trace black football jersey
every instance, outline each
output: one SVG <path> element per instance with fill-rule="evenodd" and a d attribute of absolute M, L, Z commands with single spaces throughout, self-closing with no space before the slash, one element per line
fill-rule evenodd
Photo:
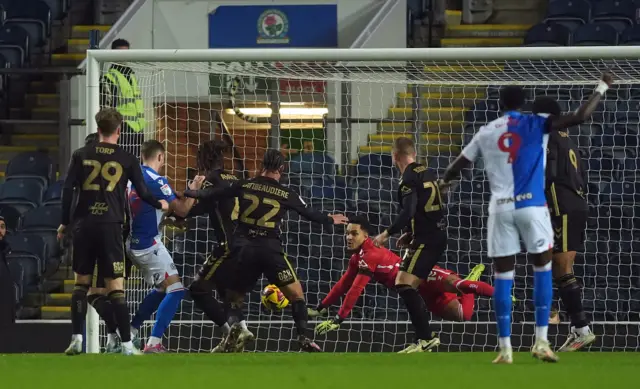
<path fill-rule="evenodd" d="M 546 194 L 551 213 L 558 216 L 569 211 L 588 210 L 588 205 L 586 199 L 586 171 L 577 146 L 565 131 L 550 132 L 547 147 L 546 178 Z"/>

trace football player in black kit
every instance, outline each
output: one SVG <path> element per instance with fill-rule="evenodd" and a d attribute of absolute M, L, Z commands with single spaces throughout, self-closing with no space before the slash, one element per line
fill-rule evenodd
<path fill-rule="evenodd" d="M 402 174 L 398 194 L 401 211 L 389 228 L 374 238 L 374 244 L 382 247 L 390 237 L 408 227 L 411 233 L 405 233 L 398 242 L 399 246 L 404 247 L 408 245 L 408 250 L 404 256 L 396 281 L 397 291 L 405 304 L 415 331 L 417 340 L 399 353 L 410 353 L 430 351 L 440 344 L 439 338 L 434 337 L 430 329 L 429 318 L 425 303 L 417 290 L 421 282 L 427 279 L 434 265 L 438 263 L 447 246 L 446 225 L 443 210 L 444 206 L 435 174 L 424 165 L 416 162 L 416 151 L 414 141 L 405 137 L 399 137 L 394 142 L 392 153 L 393 161 Z"/>
<path fill-rule="evenodd" d="M 204 201 L 239 198 L 239 214 L 232 256 L 237 263 L 237 268 L 228 292 L 227 298 L 234 302 L 234 309 L 241 309 L 239 302 L 243 300 L 245 294 L 252 289 L 263 274 L 269 282 L 278 286 L 291 303 L 293 317 L 301 351 L 312 352 L 320 351 L 319 346 L 306 336 L 307 322 L 307 309 L 301 284 L 298 280 L 295 271 L 283 249 L 280 237 L 280 231 L 283 215 L 291 209 L 310 221 L 325 224 L 345 224 L 349 220 L 343 215 L 332 215 L 319 212 L 307 206 L 298 194 L 278 182 L 284 169 L 285 159 L 279 150 L 266 150 L 263 161 L 262 173 L 254 179 L 237 181 L 225 188 L 209 188 L 198 191 L 185 191 L 185 196 L 198 198 Z M 229 337 L 229 342 L 239 326 L 235 323 Z"/>
<path fill-rule="evenodd" d="M 572 141 L 567 131 L 550 132 L 547 147 L 546 178 L 546 195 L 550 210 L 552 224 L 554 231 L 554 242 L 552 268 L 553 277 L 561 300 L 571 320 L 571 331 L 568 338 L 558 351 L 576 351 L 594 342 L 596 337 L 592 332 L 582 304 L 582 289 L 573 273 L 573 266 L 577 251 L 583 248 L 588 215 L 588 204 L 586 198 L 586 170 L 583 165 L 577 145 Z M 562 112 L 559 104 L 552 97 L 542 96 L 535 99 L 532 110 L 534 114 L 560 116 Z"/>
<path fill-rule="evenodd" d="M 107 108 L 99 111 L 95 118 L 98 128 L 99 141 L 76 150 L 72 155 L 62 194 L 62 222 L 58 230 L 58 239 L 63 239 L 66 228 L 73 219 L 73 268 L 76 276 L 71 305 L 73 334 L 70 345 L 66 351 L 67 356 L 82 353 L 82 338 L 85 317 L 87 309 L 87 295 L 96 264 L 99 272 L 105 279 L 109 298 L 121 337 L 124 355 L 139 354 L 131 342 L 129 316 L 125 298 L 123 276 L 125 266 L 124 261 L 123 225 L 127 199 L 126 192 L 128 180 L 143 190 L 140 196 L 144 201 L 165 212 L 170 208 L 165 201 L 158 201 L 146 187 L 138 160 L 132 155 L 117 145 L 123 116 L 113 109 Z M 74 189 L 77 189 L 77 203 L 72 214 Z"/>

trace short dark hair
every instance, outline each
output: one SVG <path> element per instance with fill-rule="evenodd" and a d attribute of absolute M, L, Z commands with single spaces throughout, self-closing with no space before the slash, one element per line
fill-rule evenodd
<path fill-rule="evenodd" d="M 84 141 L 85 145 L 86 146 L 93 143 L 97 143 L 98 141 L 98 133 L 90 133 L 90 134 L 86 136 Z"/>
<path fill-rule="evenodd" d="M 199 170 L 204 173 L 223 167 L 224 153 L 229 147 L 224 141 L 218 140 L 210 140 L 204 142 L 198 147 L 197 154 L 197 165 Z"/>
<path fill-rule="evenodd" d="M 99 133 L 104 136 L 112 136 L 121 125 L 123 121 L 123 117 L 116 109 L 112 108 L 102 108 L 95 116 L 95 121 L 96 121 Z"/>
<path fill-rule="evenodd" d="M 393 147 L 394 152 L 403 155 L 408 155 L 415 154 L 416 150 L 415 149 L 415 145 L 414 141 L 410 138 L 406 137 L 399 137 L 394 140 Z"/>
<path fill-rule="evenodd" d="M 121 47 L 125 47 L 130 48 L 130 44 L 127 40 L 123 39 L 116 39 L 112 42 L 111 47 L 111 49 L 115 49 Z"/>
<path fill-rule="evenodd" d="M 356 224 L 360 226 L 361 230 L 367 233 L 367 234 L 371 234 L 372 230 L 372 229 L 371 225 L 366 217 L 361 215 L 356 215 L 349 218 L 349 223 L 352 224 Z"/>
<path fill-rule="evenodd" d="M 143 161 L 145 161 L 154 158 L 157 154 L 165 152 L 165 148 L 162 143 L 156 140 L 147 140 L 142 144 L 141 149 L 141 153 Z"/>
<path fill-rule="evenodd" d="M 558 102 L 554 98 L 547 96 L 539 96 L 534 100 L 532 110 L 533 114 L 548 114 L 556 116 L 560 116 L 562 114 L 562 110 Z"/>
<path fill-rule="evenodd" d="M 502 110 L 508 111 L 513 110 L 517 110 L 521 109 L 524 105 L 526 101 L 526 95 L 525 90 L 520 86 L 510 85 L 503 87 L 500 91 L 500 103 Z"/>
<path fill-rule="evenodd" d="M 263 159 L 263 169 L 267 171 L 275 172 L 280 170 L 281 167 L 284 166 L 285 160 L 285 156 L 278 150 L 274 149 L 270 149 L 265 152 Z"/>

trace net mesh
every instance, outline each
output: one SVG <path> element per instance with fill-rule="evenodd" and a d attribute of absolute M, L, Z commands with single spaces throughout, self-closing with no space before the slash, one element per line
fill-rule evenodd
<path fill-rule="evenodd" d="M 259 169 L 262 156 L 267 147 L 278 147 L 289 156 L 285 181 L 316 209 L 366 215 L 379 230 L 389 226 L 397 211 L 394 202 L 399 173 L 391 167 L 390 148 L 396 136 L 409 136 L 417 140 L 420 158 L 440 174 L 480 126 L 498 117 L 498 91 L 500 85 L 517 84 L 526 86 L 530 99 L 539 94 L 557 97 L 564 111 L 573 110 L 590 94 L 603 69 L 615 71 L 617 87 L 609 92 L 590 121 L 569 131 L 588 167 L 590 215 L 584 251 L 578 255 L 574 272 L 584 287 L 584 305 L 589 317 L 596 321 L 596 330 L 608 336 L 597 348 L 637 350 L 640 294 L 638 287 L 640 243 L 633 230 L 640 218 L 636 191 L 640 90 L 640 62 L 636 59 L 608 61 L 598 59 L 574 61 L 492 61 L 315 63 L 216 63 L 194 62 L 166 63 L 130 62 L 120 64 L 132 68 L 140 85 L 147 121 L 144 138 L 163 140 L 167 150 L 165 173 L 176 190 L 184 190 L 195 169 L 196 149 L 201 142 L 215 138 L 232 139 L 234 146 L 226 161 L 226 168 L 241 176 L 253 177 Z M 440 265 L 465 276 L 476 263 L 488 265 L 482 280 L 491 283 L 491 272 L 486 253 L 486 225 L 489 191 L 480 160 L 448 197 L 447 210 L 449 245 Z M 341 330 L 316 340 L 328 351 L 395 351 L 408 340 L 407 314 L 395 293 L 371 282 Z M 303 285 L 310 307 L 319 302 L 340 277 L 348 261 L 342 229 L 324 229 L 289 214 L 284 224 L 283 243 Z M 470 322 L 458 324 L 435 321 L 443 343 L 439 350 L 492 350 L 496 344 L 490 300 L 477 298 L 475 314 Z M 185 284 L 189 284 L 215 240 L 204 217 L 189 221 L 187 232 L 165 229 L 166 242 Z M 264 279 L 247 298 L 246 313 L 250 328 L 257 336 L 256 351 L 287 351 L 293 348 L 290 310 L 272 314 L 261 308 L 259 295 Z M 186 298 L 168 334 L 169 347 L 181 352 L 209 351 L 218 341 L 220 332 Z M 532 337 L 533 306 L 532 301 L 533 272 L 522 254 L 516 266 L 514 317 L 514 346 L 525 345 Z M 136 273 L 126 284 L 132 314 L 149 288 Z M 561 324 L 557 329 L 551 328 L 552 343 L 563 343 L 567 325 Z"/>

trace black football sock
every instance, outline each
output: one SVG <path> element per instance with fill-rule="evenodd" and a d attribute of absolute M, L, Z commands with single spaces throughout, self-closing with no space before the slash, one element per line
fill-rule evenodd
<path fill-rule="evenodd" d="M 558 278 L 556 281 L 560 298 L 571 320 L 571 325 L 578 329 L 589 325 L 589 321 L 587 319 L 583 308 L 581 287 L 574 275 L 570 273 Z"/>
<path fill-rule="evenodd" d="M 409 285 L 396 285 L 397 291 L 403 300 L 409 314 L 417 338 L 423 340 L 428 340 L 432 339 L 432 336 L 429 323 L 429 316 L 424 301 L 416 289 L 413 288 Z"/>
<path fill-rule="evenodd" d="M 84 333 L 84 328 L 87 309 L 87 295 L 90 285 L 86 284 L 75 284 L 72 294 L 71 309 L 72 331 L 74 335 L 80 335 Z"/>
<path fill-rule="evenodd" d="M 99 294 L 93 294 L 87 297 L 88 302 L 97 312 L 100 317 L 105 323 L 106 328 L 108 334 L 115 334 L 117 330 L 117 324 L 116 320 L 111 303 L 106 296 Z"/>
<path fill-rule="evenodd" d="M 223 307 L 215 298 L 212 294 L 211 289 L 206 286 L 203 281 L 197 280 L 192 283 L 189 288 L 191 296 L 197 308 L 203 311 L 206 316 L 218 326 L 224 326 L 227 321 L 227 317 Z"/>
<path fill-rule="evenodd" d="M 296 332 L 299 337 L 304 336 L 307 328 L 308 316 L 307 308 L 305 300 L 299 299 L 292 302 L 292 314 L 296 329 Z"/>
<path fill-rule="evenodd" d="M 112 306 L 118 329 L 119 329 L 121 341 L 123 342 L 127 342 L 131 341 L 131 334 L 130 321 L 128 309 L 125 298 L 125 294 L 123 290 L 114 290 L 109 293 L 108 297 Z"/>

